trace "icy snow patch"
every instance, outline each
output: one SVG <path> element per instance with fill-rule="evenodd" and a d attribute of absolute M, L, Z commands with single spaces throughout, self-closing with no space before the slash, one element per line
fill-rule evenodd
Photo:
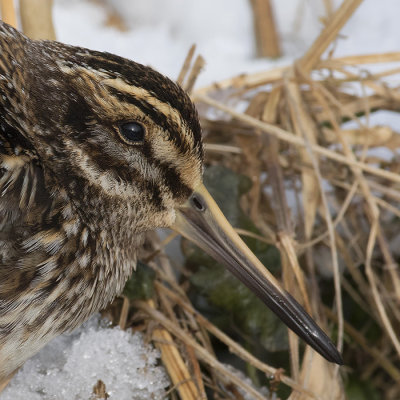
<path fill-rule="evenodd" d="M 37 355 L 28 361 L 13 379 L 1 396 L 1 400 L 87 400 L 91 398 L 93 387 L 99 379 L 104 382 L 110 400 L 155 399 L 162 399 L 166 397 L 166 389 L 170 383 L 163 368 L 157 365 L 160 356 L 158 351 L 151 346 L 144 343 L 142 335 L 138 333 L 133 334 L 118 328 L 105 328 L 98 317 L 94 317 L 71 335 L 63 335 L 55 339 Z"/>

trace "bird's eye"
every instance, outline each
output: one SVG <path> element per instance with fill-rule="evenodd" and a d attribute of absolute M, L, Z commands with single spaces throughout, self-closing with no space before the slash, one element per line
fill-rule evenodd
<path fill-rule="evenodd" d="M 145 133 L 145 129 L 144 127 L 141 123 L 135 122 L 127 122 L 119 125 L 119 132 L 122 139 L 129 144 L 139 144 L 144 142 Z"/>

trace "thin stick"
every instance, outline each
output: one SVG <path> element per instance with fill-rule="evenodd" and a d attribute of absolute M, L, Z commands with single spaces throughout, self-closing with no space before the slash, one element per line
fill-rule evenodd
<path fill-rule="evenodd" d="M 186 344 L 190 346 L 195 350 L 197 357 L 207 364 L 225 379 L 240 387 L 256 399 L 261 400 L 265 399 L 263 395 L 258 391 L 231 372 L 225 365 L 221 363 L 212 355 L 189 335 L 166 317 L 160 312 L 156 310 L 144 302 L 136 301 L 135 306 L 139 309 L 145 311 L 148 315 L 161 324 L 166 328 L 165 332 L 171 332 L 175 336 Z"/>
<path fill-rule="evenodd" d="M 126 325 L 129 312 L 130 303 L 128 298 L 126 296 L 122 296 L 123 298 L 123 304 L 120 315 L 119 324 L 118 324 L 122 330 L 125 330 L 126 329 Z"/>
<path fill-rule="evenodd" d="M 196 60 L 184 86 L 184 89 L 189 93 L 191 93 L 198 77 L 205 64 L 205 62 L 204 58 L 200 55 L 196 58 Z"/>
<path fill-rule="evenodd" d="M 372 223 L 367 247 L 367 255 L 365 263 L 366 267 L 365 271 L 369 281 L 373 297 L 380 316 L 384 327 L 396 350 L 399 356 L 400 354 L 400 343 L 394 330 L 381 299 L 377 286 L 375 275 L 372 270 L 372 265 L 371 265 L 373 250 L 377 237 L 379 226 L 379 222 L 378 218 L 375 218 Z"/>
<path fill-rule="evenodd" d="M 190 48 L 182 66 L 181 70 L 177 79 L 177 83 L 181 85 L 183 85 L 184 80 L 189 70 L 190 66 L 196 47 L 196 46 L 194 43 Z"/>
<path fill-rule="evenodd" d="M 224 152 L 236 154 L 242 154 L 242 149 L 239 147 L 230 145 L 226 145 L 210 143 L 204 143 L 204 148 L 206 152 L 210 151 L 215 152 Z"/>
<path fill-rule="evenodd" d="M 358 186 L 358 181 L 354 181 L 347 194 L 345 199 L 342 204 L 341 208 L 337 216 L 333 222 L 333 226 L 336 230 L 337 225 L 341 222 L 357 190 Z M 327 231 L 322 234 L 309 241 L 297 244 L 299 249 L 303 249 L 314 246 L 321 241 L 325 239 L 329 235 L 329 231 Z"/>
<path fill-rule="evenodd" d="M 292 110 L 292 118 L 296 127 L 303 136 L 306 144 L 306 150 L 311 161 L 316 180 L 318 184 L 316 185 L 319 190 L 321 198 L 331 246 L 331 257 L 333 272 L 337 312 L 338 314 L 338 340 L 337 347 L 340 352 L 343 347 L 343 313 L 341 289 L 337 247 L 336 244 L 334 227 L 330 213 L 328 201 L 325 193 L 323 189 L 323 180 L 319 165 L 319 161 L 311 147 L 315 142 L 315 136 L 310 135 L 314 126 L 311 118 L 301 105 L 300 99 L 300 90 L 298 85 L 290 84 L 290 90 L 288 87 L 288 97 L 290 106 Z M 338 368 L 335 372 L 338 373 Z M 306 237 L 307 239 L 311 236 Z"/>
<path fill-rule="evenodd" d="M 304 139 L 296 136 L 285 130 L 271 124 L 259 121 L 259 120 L 239 112 L 205 95 L 197 94 L 194 97 L 194 101 L 206 103 L 231 115 L 239 120 L 257 128 L 264 132 L 268 133 L 275 136 L 279 139 L 298 146 L 306 146 Z M 317 145 L 310 144 L 310 148 L 316 153 L 344 164 L 357 167 L 367 172 L 395 182 L 400 183 L 400 175 L 392 172 L 373 167 L 365 163 L 349 159 L 346 157 L 333 151 Z"/>
<path fill-rule="evenodd" d="M 238 88 L 247 89 L 279 81 L 283 76 L 292 66 L 284 66 L 265 71 L 256 72 L 251 74 L 242 74 L 231 77 L 200 88 L 195 91 L 195 95 L 205 94 L 214 90 L 223 90 L 229 88 Z M 388 52 L 390 53 L 360 55 L 341 57 L 324 60 L 319 60 L 319 61 L 315 68 L 331 68 L 340 66 L 341 67 L 345 64 L 351 65 L 362 64 L 386 63 L 391 62 L 400 61 L 400 52 Z"/>
<path fill-rule="evenodd" d="M 337 64 L 346 64 L 353 65 L 366 64 L 385 63 L 389 63 L 397 61 L 400 61 L 400 52 L 389 52 L 387 53 L 368 54 L 362 55 L 357 55 L 340 57 L 324 60 L 323 60 L 318 64 L 318 68 L 330 68 Z"/>
<path fill-rule="evenodd" d="M 204 317 L 192 307 L 189 303 L 182 301 L 176 293 L 164 286 L 156 282 L 156 284 L 159 289 L 183 308 L 194 315 L 200 326 L 204 327 L 208 331 L 222 342 L 226 344 L 231 352 L 269 376 L 274 375 L 278 373 L 279 370 L 266 364 L 259 360 L 246 350 L 239 344 L 233 340 Z M 316 398 L 314 394 L 297 383 L 292 379 L 284 374 L 280 374 L 281 381 L 295 390 L 308 395 L 313 398 Z"/>
<path fill-rule="evenodd" d="M 166 329 L 160 328 L 155 328 L 152 333 L 152 339 L 160 351 L 163 363 L 174 385 L 177 389 L 180 395 L 183 400 L 196 400 L 202 398 L 176 346 L 171 335 Z M 155 305 L 153 301 L 149 300 L 147 304 L 143 302 L 146 306 L 146 310 L 154 310 Z"/>
<path fill-rule="evenodd" d="M 368 205 L 369 213 L 369 218 L 374 224 L 376 219 L 379 219 L 379 209 L 369 187 L 368 183 L 360 169 L 356 167 L 352 168 L 354 174 L 360 183 L 360 187 Z M 355 157 L 351 148 L 343 136 L 342 131 L 335 120 L 333 115 L 330 116 L 330 121 L 334 127 L 345 154 L 349 160 L 355 161 Z M 386 241 L 383 236 L 382 230 L 379 227 L 378 232 L 378 237 L 380 246 L 385 260 L 389 266 L 395 265 L 395 263 L 388 248 Z M 394 287 L 397 298 L 400 298 L 400 280 L 394 269 L 389 269 L 392 279 L 393 287 Z M 324 104 L 326 109 L 330 109 L 324 98 L 317 89 L 314 94 L 320 104 Z M 332 97 L 327 90 L 317 83 L 312 84 L 321 89 L 321 93 L 326 95 L 328 97 Z M 338 102 L 339 108 L 343 107 Z"/>
<path fill-rule="evenodd" d="M 362 2 L 364 0 L 344 0 L 342 4 L 332 16 L 327 25 L 308 50 L 299 62 L 301 68 L 307 73 L 316 65 L 327 48 L 335 38 L 344 25 Z"/>

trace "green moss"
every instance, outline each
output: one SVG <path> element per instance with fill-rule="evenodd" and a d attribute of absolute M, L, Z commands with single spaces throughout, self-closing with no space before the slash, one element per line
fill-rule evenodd
<path fill-rule="evenodd" d="M 142 262 L 138 261 L 136 271 L 134 271 L 132 275 L 126 284 L 123 293 L 123 295 L 127 296 L 130 300 L 146 300 L 152 297 L 154 293 L 154 285 L 155 273 L 152 269 Z"/>

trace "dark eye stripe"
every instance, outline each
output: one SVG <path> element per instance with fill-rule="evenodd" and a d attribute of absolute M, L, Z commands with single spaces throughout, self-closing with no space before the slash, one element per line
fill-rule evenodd
<path fill-rule="evenodd" d="M 179 152 L 183 154 L 188 151 L 188 144 L 182 141 L 182 139 L 179 126 L 172 120 L 167 118 L 166 116 L 144 100 L 140 100 L 126 93 L 122 93 L 115 88 L 109 87 L 108 89 L 112 95 L 113 95 L 120 101 L 130 104 L 132 104 L 137 107 L 153 121 L 157 125 L 161 126 L 165 131 L 169 133 L 171 139 L 175 144 Z"/>
<path fill-rule="evenodd" d="M 173 197 L 178 200 L 185 200 L 191 195 L 192 191 L 189 187 L 182 182 L 182 179 L 177 169 L 170 164 L 161 161 L 154 157 L 153 151 L 150 143 L 146 143 L 141 150 L 142 150 L 148 162 L 158 167 L 162 174 L 165 185 L 169 188 L 172 192 Z"/>

